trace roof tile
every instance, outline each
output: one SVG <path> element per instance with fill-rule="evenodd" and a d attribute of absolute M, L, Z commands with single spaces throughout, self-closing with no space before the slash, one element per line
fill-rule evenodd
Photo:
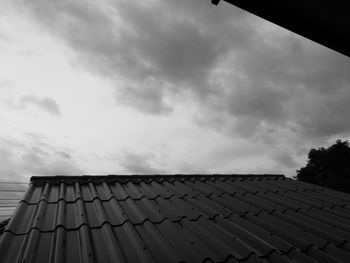
<path fill-rule="evenodd" d="M 350 248 L 349 244 L 350 236 L 350 199 L 348 195 L 324 188 L 294 181 L 280 176 L 266 175 L 262 176 L 216 175 L 209 176 L 199 175 L 177 175 L 171 176 L 154 175 L 150 176 L 128 176 L 34 177 L 27 192 L 0 238 L 0 257 L 4 263 L 15 262 L 52 262 L 56 263 L 75 262 L 212 262 L 350 262 Z"/>

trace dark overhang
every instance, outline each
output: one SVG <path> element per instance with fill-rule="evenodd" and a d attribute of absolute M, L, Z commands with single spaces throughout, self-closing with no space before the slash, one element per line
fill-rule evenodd
<path fill-rule="evenodd" d="M 300 0 L 286 1 L 273 0 L 265 1 L 241 0 L 224 0 L 227 2 L 278 25 L 325 46 L 350 57 L 350 17 L 346 2 L 338 1 L 314 0 L 310 0 L 304 1 Z M 213 4 L 217 5 L 221 0 L 211 0 Z"/>

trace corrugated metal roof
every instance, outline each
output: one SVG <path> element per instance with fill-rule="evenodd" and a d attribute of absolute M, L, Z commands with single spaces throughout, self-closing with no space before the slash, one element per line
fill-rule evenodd
<path fill-rule="evenodd" d="M 0 240 L 0 262 L 55 262 L 189 262 L 350 262 L 350 195 L 314 185 L 299 182 L 280 176 L 267 175 L 263 176 L 211 175 L 164 176 L 33 177 L 27 192 L 7 226 Z"/>
<path fill-rule="evenodd" d="M 11 217 L 12 214 L 16 207 L 17 207 L 18 203 L 23 197 L 28 187 L 28 183 L 12 182 L 0 182 L 0 222 L 1 222 Z"/>

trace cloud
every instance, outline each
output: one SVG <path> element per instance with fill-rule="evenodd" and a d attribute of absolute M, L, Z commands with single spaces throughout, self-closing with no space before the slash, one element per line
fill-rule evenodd
<path fill-rule="evenodd" d="M 30 176 L 36 176 L 40 175 L 42 176 L 65 175 L 82 175 L 83 171 L 78 166 L 71 158 L 66 158 L 70 155 L 63 150 L 57 149 L 44 141 L 42 137 L 37 137 L 27 136 L 21 140 L 15 139 L 8 137 L 0 137 L 0 160 L 1 164 L 0 171 L 0 180 L 5 181 L 20 181 L 27 182 Z M 32 138 L 38 138 L 36 140 Z"/>
<path fill-rule="evenodd" d="M 161 174 L 163 170 L 155 168 L 152 164 L 154 157 L 153 155 L 137 153 L 127 152 L 125 151 L 122 156 L 121 160 L 120 161 L 120 165 L 126 169 L 128 173 L 141 174 Z"/>
<path fill-rule="evenodd" d="M 30 105 L 33 105 L 37 107 L 42 110 L 54 115 L 60 115 L 61 113 L 59 106 L 55 100 L 47 97 L 39 98 L 33 95 L 27 95 L 21 97 L 18 107 L 21 108 L 26 108 Z"/>
<path fill-rule="evenodd" d="M 22 158 L 25 162 L 40 164 L 42 164 L 45 160 L 43 158 L 49 154 L 46 152 L 41 148 L 36 146 L 32 146 L 32 147 L 28 149 L 23 153 Z"/>
<path fill-rule="evenodd" d="M 65 159 L 71 159 L 72 158 L 70 154 L 62 150 L 58 151 L 57 153 L 63 157 Z"/>
<path fill-rule="evenodd" d="M 146 1 L 147 4 L 141 4 L 136 1 L 112 1 L 106 2 L 107 8 L 85 1 L 62 1 L 58 3 L 43 1 L 26 1 L 27 5 L 37 18 L 53 33 L 64 38 L 67 44 L 76 51 L 80 62 L 84 67 L 109 77 L 113 80 L 122 78 L 126 84 L 121 87 L 116 83 L 117 89 L 121 89 L 125 97 L 120 97 L 120 103 L 127 103 L 138 109 L 147 111 L 148 107 L 143 106 L 153 104 L 157 106 L 149 112 L 154 113 L 166 111 L 170 108 L 165 104 L 163 98 L 165 89 L 175 92 L 182 91 L 183 89 L 194 90 L 193 94 L 200 97 L 204 97 L 212 91 L 207 79 L 211 69 L 215 66 L 221 56 L 225 54 L 228 49 L 227 43 L 223 45 L 219 42 L 217 32 L 219 25 L 210 32 L 203 31 L 203 27 L 199 27 L 198 21 L 189 21 L 191 14 L 186 11 L 186 5 L 184 1 L 166 3 L 159 1 Z M 156 79 L 158 83 L 157 88 L 150 88 L 148 84 L 149 79 Z M 182 12 L 188 13 L 179 17 L 174 8 L 178 3 L 181 7 Z M 208 5 L 206 9 L 207 15 L 212 7 Z M 203 14 L 197 14 L 204 21 Z M 202 2 L 194 1 L 200 6 Z M 191 11 L 196 7 L 192 4 Z M 240 30 L 237 26 L 234 31 Z M 155 95 L 150 97 L 149 92 Z M 213 19 L 213 15 L 209 16 Z"/>
<path fill-rule="evenodd" d="M 273 159 L 278 163 L 288 168 L 293 168 L 297 167 L 298 164 L 297 163 L 293 157 L 292 154 L 285 151 L 279 151 L 275 153 L 274 154 Z"/>
<path fill-rule="evenodd" d="M 315 140 L 324 137 L 341 136 L 350 132 L 350 124 L 346 120 L 350 112 L 348 105 L 350 93 L 350 62 L 348 58 L 260 19 L 224 2 L 217 6 L 210 5 L 210 1 L 192 0 L 104 1 L 103 4 L 87 1 L 38 1 L 24 1 L 30 13 L 52 34 L 62 39 L 75 51 L 77 60 L 81 66 L 95 73 L 109 78 L 115 86 L 117 105 L 127 105 L 147 114 L 169 114 L 174 106 L 170 104 L 168 98 L 190 101 L 197 105 L 200 113 L 196 122 L 234 137 L 252 138 L 271 141 L 271 137 L 265 134 L 295 135 L 310 140 Z"/>
<path fill-rule="evenodd" d="M 45 166 L 39 166 L 34 169 L 33 169 L 37 174 L 46 176 L 63 175 L 83 175 L 83 171 L 71 162 L 66 161 L 66 160 L 57 159 L 50 162 Z"/>
<path fill-rule="evenodd" d="M 116 96 L 119 104 L 127 105 L 137 109 L 145 113 L 156 114 L 166 114 L 172 111 L 172 107 L 165 102 L 164 99 L 163 89 L 161 87 L 162 84 L 151 78 L 146 80 L 140 85 L 131 85 L 120 87 L 116 93 Z M 120 96 L 120 100 L 118 99 Z"/>

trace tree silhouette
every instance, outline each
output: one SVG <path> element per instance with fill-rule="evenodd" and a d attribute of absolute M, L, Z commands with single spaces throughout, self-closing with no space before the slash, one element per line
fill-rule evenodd
<path fill-rule="evenodd" d="M 308 162 L 306 166 L 297 171 L 296 179 L 302 181 L 310 183 L 328 187 L 337 190 L 345 192 L 350 193 L 350 151 L 349 142 L 345 141 L 337 140 L 336 143 L 327 148 L 322 147 L 317 149 L 311 149 L 308 155 Z"/>

